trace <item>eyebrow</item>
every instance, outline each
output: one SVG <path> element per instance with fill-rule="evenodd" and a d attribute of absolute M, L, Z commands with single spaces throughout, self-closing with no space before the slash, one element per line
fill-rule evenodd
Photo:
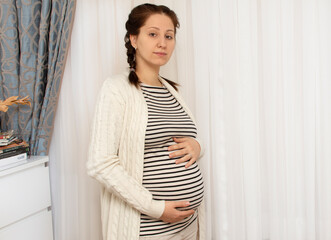
<path fill-rule="evenodd" d="M 153 28 L 159 30 L 161 30 L 159 28 L 155 27 L 148 27 L 147 29 Z M 170 31 L 174 32 L 174 30 L 172 29 L 168 29 L 167 32 Z"/>

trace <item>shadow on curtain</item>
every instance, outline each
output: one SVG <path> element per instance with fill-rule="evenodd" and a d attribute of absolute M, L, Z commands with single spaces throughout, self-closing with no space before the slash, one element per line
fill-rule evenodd
<path fill-rule="evenodd" d="M 1 2 L 0 9 L 0 67 L 1 71 L 0 76 L 1 85 L 0 92 L 0 99 L 5 99 L 11 96 L 26 97 L 28 94 L 31 98 L 32 107 L 26 106 L 21 106 L 14 108 L 10 108 L 7 113 L 1 113 L 1 130 L 13 129 L 25 140 L 30 143 L 31 151 L 31 155 L 47 155 L 51 138 L 57 103 L 69 45 L 75 10 L 75 0 L 53 0 L 17 1 L 9 0 Z"/>

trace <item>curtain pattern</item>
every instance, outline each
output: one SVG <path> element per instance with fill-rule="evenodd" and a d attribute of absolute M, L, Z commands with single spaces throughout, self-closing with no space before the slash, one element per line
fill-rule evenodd
<path fill-rule="evenodd" d="M 2 113 L 1 118 L 1 130 L 14 129 L 22 138 L 30 143 L 31 151 L 31 155 L 46 155 L 48 152 L 53 126 L 59 91 L 63 74 L 73 21 L 75 6 L 75 0 L 62 1 L 60 0 L 42 0 L 21 1 L 8 0 L 1 1 L 0 10 L 0 39 L 1 43 L 0 54 L 0 67 L 1 71 L 0 78 L 1 83 L 0 94 L 0 99 L 4 99 L 14 95 L 22 97 L 29 95 L 31 98 L 32 107 L 25 106 L 11 107 L 7 113 Z"/>

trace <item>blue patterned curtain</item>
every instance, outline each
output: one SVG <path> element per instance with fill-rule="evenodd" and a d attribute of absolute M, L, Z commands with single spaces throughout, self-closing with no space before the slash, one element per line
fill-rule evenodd
<path fill-rule="evenodd" d="M 11 96 L 19 96 L 20 98 L 29 95 L 31 99 L 32 107 L 26 106 L 10 107 L 7 113 L 1 113 L 1 130 L 14 129 L 22 138 L 30 143 L 31 151 L 31 155 L 46 155 L 48 153 L 62 77 L 63 75 L 74 17 L 75 6 L 76 0 L 1 0 L 0 11 L 0 79 L 1 83 L 0 94 L 0 99 L 3 100 Z"/>

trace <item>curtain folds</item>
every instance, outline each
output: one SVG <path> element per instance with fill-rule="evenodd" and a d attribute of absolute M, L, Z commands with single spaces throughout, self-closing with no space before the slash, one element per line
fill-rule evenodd
<path fill-rule="evenodd" d="M 327 148 L 331 141 L 330 122 L 331 114 L 329 105 L 331 94 L 330 70 L 324 66 L 331 63 L 330 52 L 330 44 L 325 43 L 331 38 L 331 32 L 327 22 L 331 20 L 327 14 L 331 9 L 331 4 L 327 1 L 211 1 L 202 3 L 192 1 L 195 50 L 194 48 L 197 114 L 205 138 L 209 145 L 206 173 L 209 179 L 209 222 L 211 226 L 210 239 L 311 240 L 331 239 L 331 231 L 325 227 L 331 224 L 330 197 L 331 177 L 330 152 Z M 199 36 L 209 36 L 203 39 Z"/>
<path fill-rule="evenodd" d="M 252 0 L 160 1 L 156 0 L 148 2 L 167 5 L 178 13 L 181 26 L 178 32 L 176 49 L 172 59 L 162 70 L 161 75 L 181 83 L 180 91 L 196 116 L 200 135 L 206 146 L 206 153 L 200 163 L 204 174 L 207 209 L 207 239 L 224 240 L 324 240 L 331 239 L 331 184 L 331 107 L 331 67 L 331 27 L 331 2 L 327 0 L 290 0 L 272 1 Z M 103 80 L 108 76 L 123 71 L 127 66 L 123 37 L 125 33 L 124 25 L 131 8 L 146 1 L 99 0 L 95 1 L 82 0 L 77 2 L 75 21 L 59 102 L 50 152 L 51 163 L 52 196 L 54 211 L 54 227 L 56 239 L 102 239 L 100 218 L 99 185 L 87 176 L 85 167 L 91 122 L 96 96 Z"/>
<path fill-rule="evenodd" d="M 14 129 L 22 138 L 30 143 L 31 151 L 31 155 L 47 155 L 53 128 L 55 114 L 61 82 L 64 70 L 73 21 L 75 6 L 75 0 L 63 1 L 36 1 L 2 1 L 0 7 L 1 31 L 1 49 L 0 62 L 1 70 L 0 79 L 1 83 L 0 94 L 0 98 L 4 99 L 14 95 L 22 97 L 29 95 L 31 99 L 32 107 L 24 106 L 20 106 L 16 108 L 10 108 L 6 114 L 2 114 L 2 129 Z"/>

